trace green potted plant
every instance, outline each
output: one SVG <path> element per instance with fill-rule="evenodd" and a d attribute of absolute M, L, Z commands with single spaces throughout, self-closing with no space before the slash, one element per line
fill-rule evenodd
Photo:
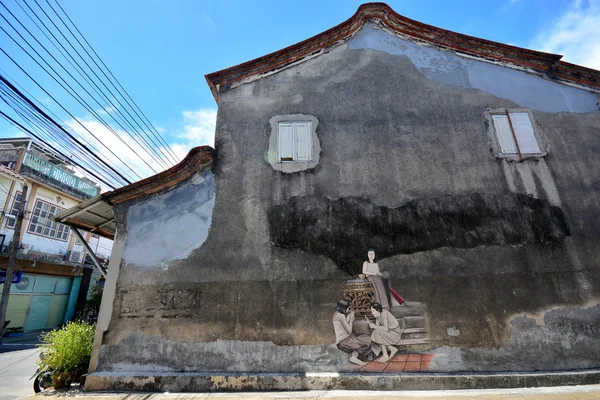
<path fill-rule="evenodd" d="M 52 374 L 52 379 L 55 389 L 68 387 L 71 383 L 79 381 L 82 375 L 85 374 L 90 358 L 93 344 L 95 329 L 94 325 L 81 321 L 79 322 L 69 322 L 60 329 L 56 329 L 41 335 L 42 345 L 40 346 L 41 354 L 38 364 L 41 371 L 50 371 Z"/>

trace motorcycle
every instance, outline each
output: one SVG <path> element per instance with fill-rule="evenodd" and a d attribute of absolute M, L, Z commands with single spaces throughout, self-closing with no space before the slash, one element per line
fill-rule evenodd
<path fill-rule="evenodd" d="M 53 374 L 53 369 L 40 369 L 39 367 L 29 380 L 34 379 L 33 388 L 35 393 L 39 393 L 51 387 L 55 386 L 52 378 Z M 65 387 L 69 387 L 73 383 L 78 383 L 82 385 L 84 384 L 87 373 L 88 362 L 84 362 L 78 366 L 78 368 L 70 374 L 71 375 L 60 383 Z M 44 353 L 41 352 L 39 357 L 42 361 L 44 358 Z"/>
<path fill-rule="evenodd" d="M 35 378 L 33 384 L 33 388 L 35 393 L 39 393 L 53 386 L 52 379 L 50 371 L 43 371 L 38 368 L 37 370 L 29 380 Z"/>

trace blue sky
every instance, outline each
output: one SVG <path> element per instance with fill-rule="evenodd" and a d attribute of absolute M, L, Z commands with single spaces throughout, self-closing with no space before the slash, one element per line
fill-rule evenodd
<path fill-rule="evenodd" d="M 193 145 L 211 143 L 217 106 L 206 83 L 204 75 L 260 56 L 298 42 L 334 26 L 350 17 L 362 2 L 351 0 L 256 1 L 198 0 L 174 1 L 143 0 L 61 0 L 60 3 L 140 107 L 179 154 L 184 154 Z M 425 23 L 474 36 L 533 49 L 564 54 L 564 60 L 600 69 L 600 0 L 569 1 L 565 0 L 467 0 L 447 1 L 437 0 L 399 1 L 387 1 L 397 13 Z M 90 116 L 42 72 L 0 32 L 0 44 L 12 55 L 80 119 L 101 132 Z M 40 100 L 52 107 L 49 99 L 12 65 L 4 55 L 0 53 L 0 68 Z M 0 136 L 14 136 L 17 132 L 9 125 L 0 120 Z M 19 11 L 16 0 L 8 0 L 4 3 L 13 11 Z M 23 17 L 26 27 L 34 27 Z M 70 124 L 68 116 L 63 119 Z"/>

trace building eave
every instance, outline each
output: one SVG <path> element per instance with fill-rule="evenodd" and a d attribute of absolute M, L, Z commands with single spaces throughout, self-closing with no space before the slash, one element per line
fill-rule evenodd
<path fill-rule="evenodd" d="M 107 192 L 79 204 L 54 217 L 55 221 L 75 228 L 94 233 L 113 240 L 116 232 L 116 224 L 113 209 L 114 205 L 142 199 L 149 196 L 165 192 L 172 189 L 193 176 L 197 173 L 212 168 L 215 158 L 215 150 L 208 146 L 201 146 L 192 149 L 180 163 L 162 172 L 150 177 L 112 191 Z"/>
<path fill-rule="evenodd" d="M 9 168 L 5 167 L 5 166 L 0 164 L 0 175 L 14 181 L 18 181 L 22 183 L 26 183 L 26 179 L 25 177 Z"/>
<path fill-rule="evenodd" d="M 447 49 L 537 72 L 557 80 L 584 86 L 596 90 L 600 90 L 600 71 L 561 61 L 562 55 L 541 52 L 509 45 L 454 32 L 422 23 L 405 17 L 397 13 L 385 3 L 368 3 L 360 6 L 357 11 L 351 18 L 332 28 L 308 39 L 280 50 L 244 63 L 206 75 L 206 80 L 217 103 L 219 90 L 229 88 L 244 82 L 284 68 L 323 53 L 329 48 L 336 46 L 350 38 L 368 21 L 378 22 L 391 31 L 411 38 Z"/>

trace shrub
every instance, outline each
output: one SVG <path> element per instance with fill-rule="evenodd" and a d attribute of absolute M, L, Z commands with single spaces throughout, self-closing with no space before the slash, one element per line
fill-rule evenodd
<path fill-rule="evenodd" d="M 69 322 L 60 329 L 51 331 L 41 335 L 43 344 L 40 346 L 42 354 L 38 363 L 42 370 L 49 370 L 57 372 L 67 372 L 74 371 L 88 364 L 90 359 L 94 338 L 95 326 L 85 322 Z"/>

